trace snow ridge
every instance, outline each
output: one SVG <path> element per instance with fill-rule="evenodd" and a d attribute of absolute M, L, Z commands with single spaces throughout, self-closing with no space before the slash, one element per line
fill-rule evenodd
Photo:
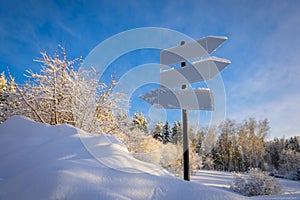
<path fill-rule="evenodd" d="M 84 199 L 179 199 L 245 199 L 239 195 L 227 191 L 223 191 L 193 183 L 181 180 L 173 176 L 160 167 L 150 164 L 142 162 L 133 158 L 122 143 L 112 136 L 106 135 L 93 136 L 68 125 L 52 126 L 34 122 L 26 118 L 15 116 L 0 124 L 0 199 L 71 199 L 75 200 Z"/>

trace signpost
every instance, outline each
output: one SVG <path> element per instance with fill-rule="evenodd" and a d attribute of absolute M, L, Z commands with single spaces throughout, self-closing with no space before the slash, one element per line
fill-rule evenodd
<path fill-rule="evenodd" d="M 225 41 L 227 40 L 227 37 L 215 36 L 209 36 L 189 43 L 181 42 L 180 46 L 173 47 L 168 49 L 162 50 L 160 54 L 160 59 L 161 69 L 176 64 L 181 63 L 181 68 L 161 70 L 160 75 L 161 86 L 162 87 L 140 96 L 144 100 L 154 106 L 158 105 L 166 109 L 182 109 L 183 139 L 183 149 L 184 171 L 184 180 L 190 181 L 189 162 L 188 128 L 188 110 L 214 110 L 214 96 L 212 91 L 207 88 L 193 89 L 187 89 L 188 84 L 199 82 L 211 79 L 226 67 L 230 62 L 229 60 L 213 57 L 202 58 L 209 55 Z M 186 67 L 186 61 L 193 60 L 191 59 L 201 59 L 197 61 Z M 177 86 L 181 86 L 181 89 L 170 89 Z"/>
<path fill-rule="evenodd" d="M 160 72 L 160 81 L 162 86 L 167 87 L 172 87 L 179 86 L 185 84 L 189 84 L 211 79 L 212 78 L 225 68 L 231 62 L 228 60 L 215 57 L 210 57 L 205 59 L 195 62 L 188 66 L 183 67 L 174 69 L 174 68 L 166 70 Z"/>
<path fill-rule="evenodd" d="M 189 181 L 190 181 L 190 177 L 189 160 L 189 150 L 188 131 L 188 113 L 187 109 L 182 108 L 182 124 L 183 144 L 183 156 L 184 174 L 184 180 Z M 181 62 L 181 66 L 183 69 L 186 65 L 186 62 Z M 187 85 L 182 85 L 182 89 L 184 92 L 187 88 Z M 181 43 L 181 46 L 185 44 L 185 43 L 183 40 Z"/>

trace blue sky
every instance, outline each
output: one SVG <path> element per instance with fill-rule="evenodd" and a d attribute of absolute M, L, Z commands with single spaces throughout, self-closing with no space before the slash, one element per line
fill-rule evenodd
<path fill-rule="evenodd" d="M 131 29 L 143 27 L 162 27 L 178 31 L 196 39 L 209 35 L 217 35 L 226 36 L 230 39 L 214 54 L 229 59 L 232 63 L 221 73 L 226 93 L 226 116 L 239 122 L 248 117 L 254 117 L 259 120 L 269 118 L 271 127 L 271 137 L 300 135 L 300 94 L 299 90 L 300 86 L 300 1 L 281 1 L 277 0 L 269 1 L 160 1 L 129 0 L 125 1 L 36 1 L 6 1 L 0 0 L 0 67 L 1 71 L 9 69 L 19 83 L 24 81 L 23 75 L 28 68 L 38 71 L 40 65 L 32 61 L 39 56 L 39 51 L 46 51 L 51 54 L 56 50 L 58 44 L 65 45 L 70 59 L 81 56 L 86 57 L 99 43 L 116 34 Z M 122 74 L 138 65 L 151 62 L 159 63 L 159 51 L 144 50 L 135 52 L 131 55 L 122 57 L 112 65 L 111 71 Z M 137 103 L 132 110 L 141 110 L 147 115 L 144 106 Z"/>

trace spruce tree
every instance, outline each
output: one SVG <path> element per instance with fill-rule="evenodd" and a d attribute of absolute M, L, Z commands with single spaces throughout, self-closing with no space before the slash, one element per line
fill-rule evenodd
<path fill-rule="evenodd" d="M 163 141 L 162 132 L 162 130 L 163 126 L 161 122 L 159 122 L 155 124 L 155 128 L 152 135 L 153 135 L 153 138 L 159 141 Z"/>
<path fill-rule="evenodd" d="M 165 144 L 172 141 L 170 128 L 169 123 L 170 122 L 166 122 L 164 126 L 163 127 L 162 133 L 163 143 Z"/>

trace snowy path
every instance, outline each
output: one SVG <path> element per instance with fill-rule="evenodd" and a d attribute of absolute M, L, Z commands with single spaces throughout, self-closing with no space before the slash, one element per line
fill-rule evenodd
<path fill-rule="evenodd" d="M 283 179 L 278 179 L 281 184 L 282 184 L 284 192 L 284 194 L 300 194 L 300 181 L 296 182 L 298 181 L 294 181 Z"/>
<path fill-rule="evenodd" d="M 199 171 L 193 173 L 191 177 L 191 182 L 219 189 L 221 190 L 230 191 L 230 185 L 233 180 L 233 173 L 226 172 L 212 171 L 203 170 L 199 170 Z M 298 181 L 294 181 L 283 179 L 276 179 L 282 184 L 284 193 L 283 195 L 260 196 L 248 198 L 251 199 L 275 199 L 273 200 L 289 199 L 300 200 L 300 182 Z M 247 199 L 247 197 L 244 198 Z"/>
<path fill-rule="evenodd" d="M 220 189 L 227 190 L 228 192 L 231 183 L 233 179 L 233 175 L 232 173 L 224 172 L 212 171 L 200 170 L 192 174 L 191 179 L 192 182 L 194 182 Z"/>

